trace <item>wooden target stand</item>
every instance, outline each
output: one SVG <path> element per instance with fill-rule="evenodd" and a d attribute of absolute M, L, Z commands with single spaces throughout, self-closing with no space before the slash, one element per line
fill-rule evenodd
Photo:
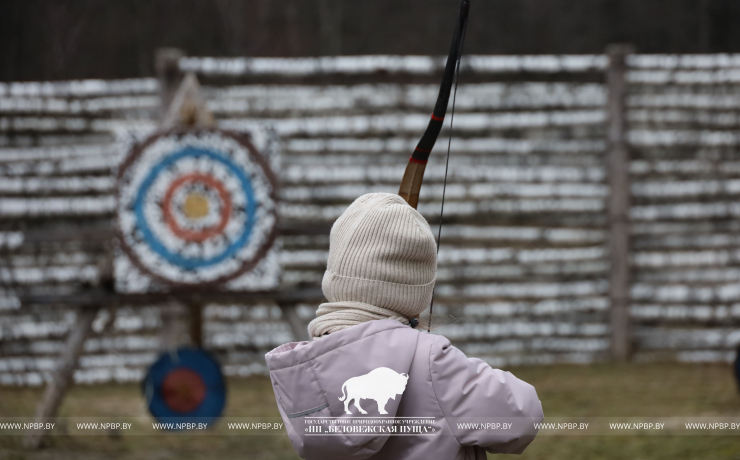
<path fill-rule="evenodd" d="M 41 426 L 54 420 L 67 392 L 73 383 L 73 376 L 86 339 L 91 333 L 94 320 L 101 309 L 123 306 L 144 306 L 161 305 L 162 325 L 160 333 L 160 350 L 173 350 L 184 343 L 188 335 L 192 346 L 199 348 L 203 346 L 203 305 L 210 302 L 249 303 L 259 301 L 274 301 L 280 308 L 296 340 L 309 340 L 305 324 L 295 310 L 299 302 L 322 300 L 324 296 L 320 288 L 309 289 L 254 291 L 242 292 L 213 289 L 119 294 L 113 288 L 113 252 L 111 243 L 109 253 L 100 264 L 101 278 L 99 285 L 86 292 L 64 296 L 28 296 L 20 298 L 23 304 L 64 304 L 77 306 L 77 314 L 50 380 L 37 407 L 34 421 Z M 179 72 L 179 60 L 183 55 L 179 50 L 167 49 L 158 51 L 156 65 L 161 87 L 162 106 L 168 109 L 163 110 L 160 128 L 213 128 L 216 121 L 201 96 L 199 83 L 193 73 L 183 77 Z M 87 234 L 84 230 L 66 233 L 27 235 L 27 240 L 40 242 L 94 239 L 113 240 L 115 235 L 112 229 L 91 229 Z M 27 431 L 24 441 L 26 447 L 34 449 L 41 446 L 47 433 L 42 428 Z M 278 234 L 327 234 L 330 228 L 294 228 L 278 225 Z"/>

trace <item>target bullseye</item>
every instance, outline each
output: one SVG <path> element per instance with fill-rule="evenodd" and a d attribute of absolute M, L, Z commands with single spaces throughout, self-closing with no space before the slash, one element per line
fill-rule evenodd
<path fill-rule="evenodd" d="M 166 193 L 162 205 L 165 222 L 173 233 L 184 240 L 189 241 L 201 242 L 222 233 L 228 222 L 231 214 L 231 202 L 229 194 L 221 182 L 209 175 L 200 173 L 191 173 L 180 177 L 171 184 Z M 182 227 L 173 213 L 173 195 L 184 186 L 190 184 L 203 184 L 216 192 L 220 201 L 219 207 L 211 203 L 208 196 L 199 192 L 189 191 L 184 198 L 181 207 L 186 221 L 193 226 L 197 227 L 199 222 L 209 216 L 209 211 L 215 208 L 220 208 L 217 224 L 197 230 Z"/>
<path fill-rule="evenodd" d="M 167 406 L 174 411 L 181 414 L 190 412 L 197 408 L 203 402 L 206 392 L 206 388 L 202 378 L 195 371 L 183 367 L 174 369 L 167 375 L 162 383 L 162 396 Z"/>
<path fill-rule="evenodd" d="M 191 219 L 200 219 L 208 215 L 209 209 L 208 200 L 202 195 L 198 193 L 189 193 L 186 198 L 183 208 L 186 216 Z"/>

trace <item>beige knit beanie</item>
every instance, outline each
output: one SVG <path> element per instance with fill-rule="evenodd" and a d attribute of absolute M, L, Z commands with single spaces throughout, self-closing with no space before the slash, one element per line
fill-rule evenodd
<path fill-rule="evenodd" d="M 310 337 L 316 337 L 374 319 L 394 318 L 408 325 L 408 320 L 417 316 L 428 307 L 431 301 L 436 275 L 436 245 L 434 237 L 428 224 L 421 214 L 410 206 L 399 195 L 384 193 L 374 193 L 361 196 L 337 219 L 331 230 L 329 258 L 321 289 L 329 302 L 321 305 L 317 311 L 317 317 L 308 326 Z"/>

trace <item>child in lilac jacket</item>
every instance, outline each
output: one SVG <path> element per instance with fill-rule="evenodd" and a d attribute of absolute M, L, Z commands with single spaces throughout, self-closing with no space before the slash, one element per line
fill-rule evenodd
<path fill-rule="evenodd" d="M 310 460 L 369 459 L 486 459 L 486 451 L 496 453 L 521 453 L 537 434 L 535 426 L 543 420 L 543 410 L 534 388 L 507 372 L 495 369 L 479 359 L 467 357 L 444 337 L 415 329 L 416 317 L 430 305 L 436 274 L 436 244 L 428 224 L 422 216 L 395 194 L 367 194 L 355 201 L 332 226 L 329 259 L 322 287 L 328 301 L 319 307 L 316 318 L 308 325 L 313 341 L 285 344 L 269 352 L 266 357 L 279 410 L 293 445 L 300 456 Z"/>

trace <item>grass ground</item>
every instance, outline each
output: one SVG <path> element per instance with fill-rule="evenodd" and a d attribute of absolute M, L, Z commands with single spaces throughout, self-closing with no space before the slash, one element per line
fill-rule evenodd
<path fill-rule="evenodd" d="M 632 417 L 728 416 L 740 418 L 740 396 L 729 365 L 634 364 L 626 365 L 599 364 L 590 366 L 523 367 L 511 369 L 514 374 L 535 385 L 548 417 Z M 298 459 L 286 436 L 281 433 L 272 435 L 210 435 L 174 434 L 135 436 L 121 432 L 121 436 L 53 436 L 45 449 L 32 452 L 24 450 L 17 436 L 0 436 L 0 458 L 14 460 L 72 459 L 76 460 L 233 459 Z M 558 460 L 667 459 L 727 459 L 740 460 L 740 431 L 733 435 L 711 436 L 636 436 L 591 436 L 539 435 L 520 458 Z M 61 410 L 61 416 L 105 417 L 114 414 L 120 417 L 146 417 L 146 410 L 137 385 L 121 385 L 77 386 L 70 392 Z M 229 399 L 225 417 L 278 417 L 269 380 L 264 377 L 243 378 L 229 381 Z M 41 389 L 0 388 L 0 417 L 32 416 Z"/>

